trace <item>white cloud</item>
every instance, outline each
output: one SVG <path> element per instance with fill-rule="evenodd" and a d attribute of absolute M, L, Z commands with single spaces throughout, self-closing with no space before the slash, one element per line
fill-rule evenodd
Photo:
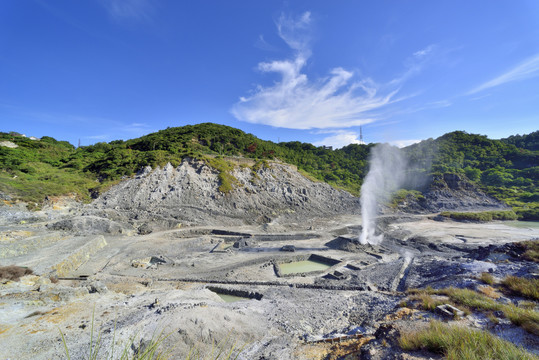
<path fill-rule="evenodd" d="M 468 92 L 467 95 L 475 94 L 481 91 L 501 85 L 510 82 L 528 79 L 539 76 L 539 54 L 537 54 L 532 57 L 527 59 L 523 62 L 501 75 L 491 80 L 484 83 Z"/>
<path fill-rule="evenodd" d="M 388 142 L 390 143 L 390 144 L 398 147 L 401 148 L 417 143 L 418 143 L 422 140 L 418 139 L 409 139 L 407 140 L 396 140 Z"/>
<path fill-rule="evenodd" d="M 141 20 L 146 21 L 151 19 L 153 14 L 153 8 L 149 0 L 103 0 L 103 4 L 109 12 L 112 17 L 119 20 L 122 19 L 126 19 Z"/>
<path fill-rule="evenodd" d="M 395 81 L 384 87 L 380 86 L 369 78 L 358 79 L 355 73 L 339 67 L 332 69 L 327 77 L 312 81 L 302 72 L 310 55 L 308 29 L 312 18 L 308 11 L 296 20 L 283 16 L 278 19 L 277 26 L 279 35 L 296 54 L 292 59 L 280 60 L 259 63 L 258 68 L 262 73 L 276 73 L 280 75 L 280 79 L 270 86 L 258 86 L 251 95 L 243 97 L 232 107 L 231 112 L 237 119 L 253 123 L 296 129 L 329 128 L 339 128 L 357 126 L 375 121 L 375 117 L 370 113 L 395 101 L 393 96 L 397 93 L 399 84 Z"/>
<path fill-rule="evenodd" d="M 359 134 L 353 131 L 340 130 L 329 132 L 335 134 L 330 136 L 329 136 L 319 141 L 312 143 L 316 146 L 331 146 L 335 149 L 341 148 L 350 144 L 359 144 L 361 143 L 359 139 Z"/>
<path fill-rule="evenodd" d="M 415 52 L 413 55 L 417 58 L 423 58 L 432 52 L 435 47 L 434 45 L 429 45 L 429 46 L 425 48 Z"/>
<path fill-rule="evenodd" d="M 311 12 L 306 12 L 298 19 L 293 19 L 282 14 L 276 23 L 279 36 L 288 44 L 288 46 L 295 50 L 303 52 L 308 51 L 308 47 L 310 40 L 309 32 L 311 20 Z"/>

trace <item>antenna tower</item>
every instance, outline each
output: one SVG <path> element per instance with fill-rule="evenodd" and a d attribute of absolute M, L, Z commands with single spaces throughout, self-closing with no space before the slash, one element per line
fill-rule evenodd
<path fill-rule="evenodd" d="M 359 144 L 364 145 L 365 145 L 365 143 L 363 139 L 362 128 L 360 125 L 360 135 Z"/>

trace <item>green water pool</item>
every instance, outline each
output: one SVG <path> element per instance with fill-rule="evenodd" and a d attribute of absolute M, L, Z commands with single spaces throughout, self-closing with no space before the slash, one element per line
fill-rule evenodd
<path fill-rule="evenodd" d="M 228 303 L 236 302 L 239 301 L 250 300 L 250 299 L 243 297 L 236 296 L 232 295 L 224 294 L 217 293 L 218 296 L 223 300 Z"/>
<path fill-rule="evenodd" d="M 522 228 L 539 229 L 539 221 L 504 221 L 503 224 L 506 225 L 517 228 Z"/>
<path fill-rule="evenodd" d="M 303 261 L 298 261 L 289 263 L 285 263 L 279 264 L 280 272 L 284 275 L 300 273 L 305 273 L 317 271 L 324 271 L 332 266 L 324 262 L 309 260 L 305 260 Z"/>

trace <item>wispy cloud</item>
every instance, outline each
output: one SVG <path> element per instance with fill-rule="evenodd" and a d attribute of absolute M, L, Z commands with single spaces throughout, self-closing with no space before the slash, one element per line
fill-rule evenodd
<path fill-rule="evenodd" d="M 436 45 L 431 44 L 425 48 L 415 52 L 413 55 L 415 57 L 420 59 L 425 57 L 431 53 L 434 50 L 435 46 Z"/>
<path fill-rule="evenodd" d="M 110 15 L 114 18 L 118 20 L 123 20 L 125 19 L 130 20 L 147 21 L 151 20 L 154 12 L 154 8 L 150 0 L 102 0 L 103 4 L 108 11 Z"/>
<path fill-rule="evenodd" d="M 239 102 L 232 107 L 231 112 L 237 119 L 248 122 L 295 129 L 330 128 L 345 128 L 370 123 L 377 120 L 372 112 L 397 101 L 395 96 L 403 82 L 397 78 L 386 85 L 379 85 L 368 77 L 359 78 L 358 74 L 340 67 L 333 68 L 325 78 L 310 80 L 305 73 L 304 69 L 311 54 L 309 29 L 312 21 L 311 14 L 307 12 L 296 19 L 282 15 L 276 23 L 279 36 L 294 52 L 293 58 L 259 63 L 257 68 L 264 73 L 276 73 L 280 75 L 280 79 L 270 86 L 258 86 L 249 96 L 241 97 Z M 432 50 L 424 49 L 423 57 Z"/>
<path fill-rule="evenodd" d="M 539 76 L 539 54 L 536 54 L 521 63 L 503 74 L 493 79 L 482 84 L 468 92 L 467 95 L 471 95 L 482 91 L 488 89 L 510 82 L 528 79 Z"/>
<path fill-rule="evenodd" d="M 361 142 L 359 138 L 359 134 L 355 131 L 341 130 L 337 130 L 333 131 L 325 132 L 334 134 L 329 136 L 321 140 L 313 143 L 316 146 L 320 146 L 324 145 L 327 146 L 331 146 L 336 149 L 341 148 L 350 144 L 360 144 Z"/>
<path fill-rule="evenodd" d="M 279 49 L 278 47 L 271 44 L 266 41 L 263 35 L 259 35 L 259 36 L 254 45 L 256 47 L 262 50 L 274 52 L 278 51 Z"/>
<path fill-rule="evenodd" d="M 398 147 L 401 148 L 417 143 L 418 143 L 422 140 L 418 139 L 408 139 L 406 140 L 396 140 L 388 142 L 390 143 L 390 144 Z"/>

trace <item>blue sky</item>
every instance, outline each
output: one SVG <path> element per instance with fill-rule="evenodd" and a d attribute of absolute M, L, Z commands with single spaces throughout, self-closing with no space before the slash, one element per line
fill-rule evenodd
<path fill-rule="evenodd" d="M 133 138 L 164 128 L 204 122 L 214 122 L 239 128 L 266 140 L 279 141 L 296 140 L 339 147 L 358 140 L 360 124 L 366 142 L 387 141 L 403 145 L 456 130 L 487 135 L 493 139 L 539 130 L 539 1 L 458 0 L 422 1 L 325 1 L 311 0 L 277 1 L 67 0 L 2 0 L 0 4 L 0 131 L 15 131 L 35 136 L 46 135 L 84 145 L 102 141 Z"/>

